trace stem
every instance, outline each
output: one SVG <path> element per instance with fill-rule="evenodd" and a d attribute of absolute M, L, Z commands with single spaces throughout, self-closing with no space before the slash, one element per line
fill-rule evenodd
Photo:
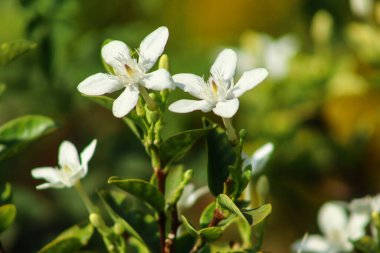
<path fill-rule="evenodd" d="M 230 119 L 231 118 L 224 118 L 223 116 L 223 122 L 225 126 L 226 132 L 228 139 L 232 145 L 236 145 L 238 141 L 238 136 L 237 138 L 236 132 L 234 128 Z"/>
<path fill-rule="evenodd" d="M 79 179 L 74 185 L 77 192 L 79 194 L 89 213 L 97 213 L 97 211 L 94 205 L 88 195 L 85 191 Z"/>
<path fill-rule="evenodd" d="M 167 237 L 166 242 L 166 246 L 169 250 L 169 252 L 173 253 L 175 252 L 173 243 L 176 237 L 177 231 L 180 225 L 180 223 L 178 217 L 178 212 L 177 207 L 176 205 L 172 207 L 170 211 L 171 211 L 171 228 L 170 232 Z"/>
<path fill-rule="evenodd" d="M 140 92 L 142 96 L 147 104 L 149 110 L 153 111 L 157 110 L 157 105 L 155 101 L 150 97 L 147 91 L 144 87 L 140 86 Z"/>
<path fill-rule="evenodd" d="M 159 213 L 159 217 L 158 221 L 160 236 L 160 238 L 161 252 L 165 253 L 169 253 L 170 252 L 170 248 L 171 247 L 166 244 L 166 215 L 164 211 L 160 212 Z M 159 167 L 157 167 L 153 169 L 157 178 L 158 186 L 159 191 L 163 194 L 165 194 L 165 188 L 166 172 Z"/>
<path fill-rule="evenodd" d="M 205 242 L 200 238 L 198 238 L 195 243 L 192 249 L 191 249 L 189 253 L 195 253 L 197 252 L 204 246 Z"/>

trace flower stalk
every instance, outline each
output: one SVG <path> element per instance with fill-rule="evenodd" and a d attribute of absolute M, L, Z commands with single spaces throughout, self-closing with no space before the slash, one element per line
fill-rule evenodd
<path fill-rule="evenodd" d="M 226 132 L 228 139 L 232 145 L 236 145 L 238 141 L 238 138 L 235 130 L 230 119 L 231 118 L 226 118 L 222 117 L 224 125 L 225 125 Z"/>

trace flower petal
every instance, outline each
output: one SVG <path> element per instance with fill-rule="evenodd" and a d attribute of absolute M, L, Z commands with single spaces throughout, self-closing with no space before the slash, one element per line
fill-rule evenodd
<path fill-rule="evenodd" d="M 169 34 L 168 28 L 164 26 L 162 26 L 157 29 L 151 33 L 141 42 L 139 50 L 139 63 L 141 63 L 145 68 L 147 70 L 151 69 L 153 65 L 154 65 L 158 58 L 163 52 L 165 46 L 167 42 Z"/>
<path fill-rule="evenodd" d="M 331 244 L 323 237 L 319 235 L 311 235 L 306 238 L 306 240 L 300 240 L 293 244 L 292 249 L 293 247 L 293 252 L 305 252 L 324 253 L 331 253 L 335 251 L 331 251 Z"/>
<path fill-rule="evenodd" d="M 32 177 L 36 179 L 43 179 L 49 182 L 56 182 L 60 181 L 59 175 L 57 172 L 59 171 L 55 168 L 51 167 L 39 167 L 41 168 L 36 168 L 31 171 Z"/>
<path fill-rule="evenodd" d="M 369 223 L 370 219 L 370 215 L 363 213 L 352 213 L 350 216 L 347 227 L 347 231 L 349 239 L 356 240 L 360 238 L 365 235 L 365 228 L 368 223 Z"/>
<path fill-rule="evenodd" d="M 173 79 L 176 86 L 186 92 L 197 98 L 201 98 L 201 95 L 203 87 L 204 86 L 206 85 L 202 77 L 192 74 L 185 73 L 181 74 L 177 74 L 173 76 Z"/>
<path fill-rule="evenodd" d="M 261 171 L 268 161 L 271 154 L 273 152 L 274 146 L 272 143 L 268 143 L 266 144 L 260 148 L 253 154 L 251 162 L 252 168 L 252 175 L 259 173 Z"/>
<path fill-rule="evenodd" d="M 124 90 L 118 98 L 114 101 L 112 110 L 115 117 L 121 118 L 127 115 L 136 105 L 138 100 L 139 92 L 138 88 L 133 86 L 129 86 Z"/>
<path fill-rule="evenodd" d="M 223 102 L 218 102 L 213 110 L 213 111 L 215 114 L 224 118 L 230 118 L 234 116 L 237 111 L 239 107 L 239 101 L 236 97 L 235 99 L 228 100 Z"/>
<path fill-rule="evenodd" d="M 59 163 L 60 167 L 68 166 L 71 168 L 76 168 L 80 167 L 80 165 L 78 153 L 76 148 L 71 142 L 67 141 L 63 141 L 60 145 L 59 150 Z"/>
<path fill-rule="evenodd" d="M 213 105 L 204 100 L 193 100 L 183 99 L 173 103 L 169 106 L 169 110 L 173 112 L 180 113 L 186 113 L 197 110 L 200 110 L 204 112 L 208 112 L 212 110 Z"/>
<path fill-rule="evenodd" d="M 336 233 L 340 231 L 344 231 L 346 229 L 347 223 L 347 214 L 343 206 L 340 204 L 332 202 L 326 202 L 320 209 L 318 215 L 318 224 L 322 232 L 329 238 L 329 236 L 333 233 L 337 234 Z"/>
<path fill-rule="evenodd" d="M 49 188 L 63 188 L 66 186 L 61 182 L 57 182 L 53 183 L 44 183 L 37 186 L 36 185 L 36 189 L 41 190 Z"/>
<path fill-rule="evenodd" d="M 127 59 L 131 58 L 130 57 L 130 51 L 128 47 L 124 42 L 117 40 L 113 40 L 108 43 L 102 47 L 101 53 L 102 57 L 107 64 L 113 67 L 114 67 L 120 63 L 120 60 Z"/>
<path fill-rule="evenodd" d="M 160 91 L 165 89 L 172 88 L 173 82 L 173 81 L 168 71 L 164 69 L 160 69 L 145 75 L 141 82 L 143 86 L 149 89 Z"/>
<path fill-rule="evenodd" d="M 267 77 L 268 73 L 267 69 L 262 68 L 259 68 L 244 72 L 242 76 L 238 82 L 235 85 L 231 91 L 234 98 L 241 96 L 244 92 L 245 92 L 251 89 L 261 82 Z"/>
<path fill-rule="evenodd" d="M 123 88 L 123 86 L 121 82 L 114 76 L 102 73 L 97 73 L 87 78 L 80 83 L 77 88 L 79 92 L 83 93 L 83 94 L 96 96 L 105 94 L 106 93 L 111 93 L 115 91 Z"/>
<path fill-rule="evenodd" d="M 224 49 L 218 56 L 211 68 L 211 72 L 214 77 L 219 77 L 226 81 L 230 81 L 232 80 L 235 73 L 237 62 L 237 58 L 236 54 L 233 50 L 229 49 Z"/>
<path fill-rule="evenodd" d="M 80 156 L 81 160 L 81 163 L 83 170 L 81 177 L 85 176 L 87 174 L 88 168 L 88 163 L 92 157 L 94 153 L 97 144 L 97 140 L 95 139 L 81 152 Z"/>

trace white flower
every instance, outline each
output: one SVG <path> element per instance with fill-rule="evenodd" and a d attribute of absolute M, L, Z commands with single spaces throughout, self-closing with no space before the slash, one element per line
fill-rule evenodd
<path fill-rule="evenodd" d="M 31 173 L 33 178 L 39 179 L 43 179 L 48 182 L 37 186 L 37 189 L 56 188 L 72 187 L 78 180 L 82 178 L 87 174 L 88 168 L 88 162 L 92 157 L 96 148 L 97 140 L 93 140 L 80 154 L 80 159 L 76 148 L 71 142 L 67 141 L 62 142 L 59 148 L 59 155 L 58 160 L 59 166 L 58 168 L 50 167 L 42 167 L 33 169 Z"/>
<path fill-rule="evenodd" d="M 358 213 L 365 213 L 369 216 L 370 216 L 372 212 L 379 213 L 380 211 L 380 194 L 377 195 L 372 197 L 373 196 L 367 196 L 363 198 L 360 198 L 352 200 L 349 205 L 349 209 L 353 212 Z"/>
<path fill-rule="evenodd" d="M 183 99 L 175 102 L 169 106 L 169 110 L 179 113 L 186 113 L 196 110 L 200 110 L 204 112 L 208 112 L 212 110 L 215 114 L 225 118 L 231 118 L 237 111 L 239 106 L 239 102 L 238 98 L 245 92 L 251 89 L 265 79 L 268 73 L 265 69 L 254 69 L 243 73 L 243 74 L 239 81 L 235 84 L 233 78 L 236 69 L 237 59 L 235 52 L 230 49 L 224 49 L 218 56 L 211 68 L 211 75 L 208 81 L 206 83 L 203 78 L 193 74 L 178 74 L 173 76 L 173 80 L 178 87 L 201 100 L 193 100 Z"/>
<path fill-rule="evenodd" d="M 195 204 L 197 200 L 209 192 L 207 186 L 204 186 L 199 188 L 195 190 L 195 186 L 191 183 L 185 186 L 182 194 L 177 204 L 180 213 L 181 213 L 186 209 L 190 208 Z"/>
<path fill-rule="evenodd" d="M 325 253 L 331 253 L 350 252 L 353 250 L 353 246 L 350 240 L 356 240 L 365 235 L 365 226 L 368 224 L 369 220 L 368 216 L 363 214 L 353 213 L 349 216 L 347 215 L 347 211 L 342 204 L 332 202 L 328 202 L 321 207 L 318 216 L 318 224 L 324 236 L 316 235 L 310 235 L 303 244 L 302 251 L 306 252 Z M 300 248 L 300 242 L 296 242 L 293 246 L 293 250 L 296 251 Z"/>
<path fill-rule="evenodd" d="M 365 18 L 370 16 L 373 9 L 374 1 L 372 0 L 350 0 L 350 5 L 352 13 L 359 17 Z"/>
<path fill-rule="evenodd" d="M 131 57 L 129 48 L 125 43 L 115 40 L 110 42 L 103 46 L 101 53 L 104 60 L 108 65 L 112 67 L 114 74 L 98 73 L 87 78 L 78 85 L 78 90 L 83 94 L 96 96 L 114 92 L 121 89 L 125 89 L 114 102 L 112 109 L 114 116 L 121 118 L 128 114 L 136 105 L 137 103 L 141 87 L 159 91 L 165 89 L 171 88 L 173 83 L 170 74 L 165 69 L 161 69 L 148 73 L 162 53 L 166 44 L 169 34 L 167 27 L 159 27 L 145 38 L 141 43 L 137 52 L 139 56 L 138 60 Z"/>
<path fill-rule="evenodd" d="M 243 168 L 248 167 L 246 166 L 251 165 L 252 171 L 252 175 L 254 175 L 260 172 L 264 167 L 268 161 L 272 152 L 273 152 L 274 146 L 272 143 L 267 143 L 254 152 L 251 157 L 248 157 L 247 154 L 243 153 L 242 155 L 243 161 Z"/>

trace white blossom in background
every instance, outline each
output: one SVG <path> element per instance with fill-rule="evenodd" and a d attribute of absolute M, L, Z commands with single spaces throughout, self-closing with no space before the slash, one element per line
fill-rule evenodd
<path fill-rule="evenodd" d="M 374 0 L 350 0 L 350 7 L 353 14 L 357 16 L 362 18 L 366 18 L 370 17 L 374 7 Z"/>
<path fill-rule="evenodd" d="M 191 184 L 189 184 L 185 186 L 182 194 L 178 202 L 177 201 L 177 205 L 179 212 L 179 213 L 183 213 L 183 211 L 192 207 L 202 196 L 206 195 L 209 191 L 207 186 L 204 186 L 199 188 L 195 190 L 195 188 L 194 184 L 189 183 Z"/>
<path fill-rule="evenodd" d="M 318 225 L 323 235 L 309 235 L 302 246 L 302 252 L 329 253 L 352 252 L 353 246 L 350 240 L 355 240 L 360 238 L 365 235 L 365 228 L 369 221 L 369 216 L 357 213 L 352 213 L 348 215 L 344 203 L 326 202 L 320 209 L 318 215 Z M 293 244 L 293 251 L 297 252 L 301 246 L 301 242 L 299 241 Z"/>
<path fill-rule="evenodd" d="M 259 68 L 244 72 L 239 81 L 235 85 L 234 81 L 234 77 L 237 61 L 236 53 L 230 49 L 224 49 L 218 56 L 211 68 L 211 75 L 207 82 L 201 77 L 193 74 L 186 73 L 173 75 L 173 79 L 176 86 L 200 100 L 195 100 L 183 99 L 175 102 L 169 106 L 169 110 L 179 113 L 187 113 L 196 110 L 200 110 L 204 112 L 213 111 L 215 114 L 224 118 L 232 118 L 237 111 L 239 106 L 239 102 L 238 98 L 245 92 L 251 89 L 264 80 L 268 74 L 267 69 Z"/>
<path fill-rule="evenodd" d="M 243 168 L 248 167 L 246 166 L 251 165 L 252 171 L 252 175 L 258 174 L 264 168 L 270 157 L 274 149 L 274 145 L 271 143 L 267 143 L 254 152 L 250 158 L 246 153 L 242 153 L 243 163 Z"/>
<path fill-rule="evenodd" d="M 88 169 L 88 163 L 92 157 L 96 148 L 97 140 L 93 140 L 79 155 L 76 148 L 71 142 L 67 141 L 63 141 L 59 148 L 58 167 L 42 167 L 33 169 L 31 173 L 33 178 L 46 180 L 47 182 L 37 186 L 37 189 L 56 188 L 72 187 L 77 181 L 86 176 Z"/>
<path fill-rule="evenodd" d="M 85 95 L 97 96 L 123 89 L 123 91 L 114 102 L 112 109 L 114 116 L 121 118 L 128 114 L 136 105 L 139 97 L 140 89 L 142 87 L 158 91 L 166 89 L 172 88 L 173 84 L 172 78 L 167 70 L 161 69 L 148 73 L 162 53 L 166 44 L 169 34 L 167 27 L 159 27 L 145 38 L 141 43 L 139 49 L 136 51 L 139 57 L 138 59 L 132 58 L 128 46 L 123 42 L 116 40 L 110 42 L 102 47 L 101 54 L 106 64 L 112 67 L 114 74 L 97 73 L 87 78 L 78 85 L 78 90 Z"/>
<path fill-rule="evenodd" d="M 238 51 L 238 55 L 242 60 L 238 66 L 238 72 L 242 72 L 255 66 L 262 66 L 268 70 L 271 78 L 279 80 L 284 78 L 288 75 L 290 62 L 291 60 L 299 50 L 298 42 L 294 36 L 290 35 L 286 35 L 278 39 L 274 39 L 268 35 L 253 33 L 254 32 L 245 34 L 242 48 Z"/>

